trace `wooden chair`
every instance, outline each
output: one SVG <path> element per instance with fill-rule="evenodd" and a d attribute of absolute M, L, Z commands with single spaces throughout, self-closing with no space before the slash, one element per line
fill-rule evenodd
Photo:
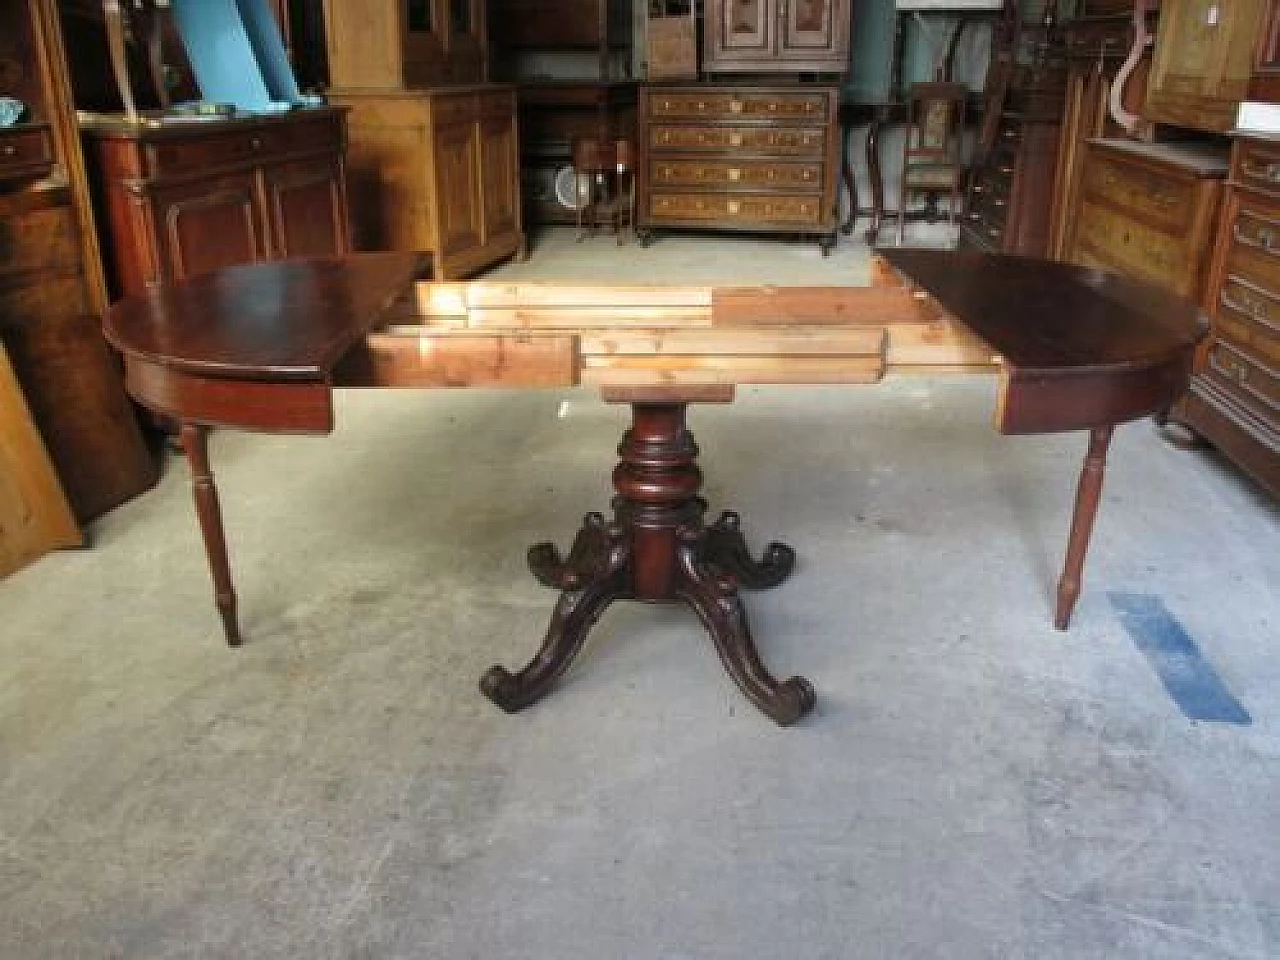
<path fill-rule="evenodd" d="M 907 201 L 912 193 L 926 192 L 934 196 L 944 191 L 950 194 L 949 223 L 955 226 L 963 179 L 963 167 L 961 153 L 965 107 L 968 91 L 964 84 L 943 82 L 921 82 L 912 85 L 908 98 L 907 129 L 904 138 L 899 206 L 898 246 L 904 243 Z"/>
<path fill-rule="evenodd" d="M 617 236 L 619 246 L 623 241 L 623 227 L 629 225 L 634 231 L 635 219 L 635 147 L 629 139 L 603 141 L 596 138 L 576 138 L 572 144 L 572 156 L 576 187 L 578 240 L 582 240 L 598 226 L 602 218 L 606 218 Z"/>

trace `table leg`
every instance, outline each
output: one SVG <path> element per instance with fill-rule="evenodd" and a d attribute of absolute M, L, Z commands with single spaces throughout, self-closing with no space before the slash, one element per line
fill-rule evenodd
<path fill-rule="evenodd" d="M 1105 471 L 1105 460 L 1113 429 L 1110 425 L 1093 429 L 1090 434 L 1089 444 L 1080 476 L 1064 568 L 1057 589 L 1057 604 L 1055 616 L 1055 627 L 1060 630 L 1066 630 L 1080 592 L 1083 567 L 1100 498 Z"/>
<path fill-rule="evenodd" d="M 859 210 L 857 188 L 849 148 L 849 138 L 853 125 L 841 123 L 839 127 L 841 138 L 841 176 L 849 196 L 849 209 L 845 220 L 840 227 L 840 231 L 846 235 L 852 234 Z"/>
<path fill-rule="evenodd" d="M 209 465 L 207 445 L 208 427 L 184 422 L 181 427 L 181 437 L 191 471 L 194 499 L 215 591 L 215 601 L 223 622 L 225 639 L 230 646 L 240 646 L 241 640 L 236 611 L 236 598 L 232 582 L 220 505 L 215 480 Z"/>
<path fill-rule="evenodd" d="M 497 665 L 480 680 L 481 691 L 508 713 L 520 710 L 546 694 L 578 654 L 592 625 L 609 604 L 620 598 L 650 602 L 682 601 L 693 608 L 711 635 L 726 670 L 749 700 L 782 726 L 793 723 L 812 709 L 816 698 L 810 682 L 797 676 L 780 682 L 769 673 L 758 655 L 738 591 L 739 585 L 763 589 L 780 583 L 794 567 L 794 552 L 782 544 L 771 544 L 759 562 L 747 550 L 736 514 L 726 513 L 709 528 L 702 523 L 706 504 L 698 495 L 703 477 L 696 463 L 697 447 L 685 425 L 686 403 L 633 403 L 633 425 L 624 436 L 613 477 L 616 494 L 612 523 L 597 513 L 588 514 L 567 559 L 548 543 L 530 549 L 529 565 L 540 582 L 562 591 L 540 650 L 526 666 L 514 674 Z"/>
<path fill-rule="evenodd" d="M 872 219 L 866 234 L 866 242 L 872 246 L 877 242 L 884 214 L 884 188 L 879 156 L 879 139 L 884 120 L 884 111 L 878 108 L 873 116 L 867 135 L 866 146 L 866 157 L 869 175 L 872 207 Z"/>

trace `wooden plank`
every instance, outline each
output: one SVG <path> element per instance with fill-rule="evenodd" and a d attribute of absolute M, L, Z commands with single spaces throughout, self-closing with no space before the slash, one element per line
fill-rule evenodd
<path fill-rule="evenodd" d="M 468 313 L 467 324 L 472 329 L 547 329 L 576 330 L 592 327 L 658 327 L 673 328 L 710 327 L 712 323 L 710 307 L 686 306 L 637 306 L 617 305 L 604 307 L 571 306 L 547 307 L 475 308 Z"/>
<path fill-rule="evenodd" d="M 887 362 L 893 367 L 936 366 L 964 366 L 991 367 L 1000 359 L 980 340 L 963 327 L 949 322 L 916 324 L 896 324 L 888 327 Z"/>
<path fill-rule="evenodd" d="M 700 384 L 870 383 L 881 379 L 884 369 L 883 357 L 877 356 L 823 357 L 772 357 L 674 356 L 652 357 L 626 356 L 583 356 L 580 377 L 582 383 L 599 385 Z"/>
<path fill-rule="evenodd" d="M 690 330 L 636 330 L 582 331 L 580 346 L 583 355 L 706 355 L 739 356 L 809 355 L 829 356 L 836 355 L 882 354 L 884 348 L 885 331 L 879 327 L 845 328 L 815 327 Z"/>
<path fill-rule="evenodd" d="M 899 322 L 920 322 L 931 318 L 920 301 L 904 288 L 850 287 L 720 287 L 714 288 L 712 313 L 714 326 L 785 325 L 823 325 L 827 326 L 876 325 Z"/>
<path fill-rule="evenodd" d="M 711 288 L 663 285 L 603 285 L 525 282 L 521 283 L 499 283 L 484 281 L 464 283 L 442 283 L 435 281 L 419 281 L 415 286 L 419 312 L 424 316 L 457 315 L 470 310 L 481 309 L 617 307 L 682 307 L 705 308 L 711 305 Z"/>
<path fill-rule="evenodd" d="M 0 346 L 0 577 L 5 576 L 53 549 L 81 545 L 81 534 L 43 443 L 35 427 L 6 353 Z"/>
<path fill-rule="evenodd" d="M 612 385 L 605 384 L 600 388 L 603 401 L 611 403 L 669 403 L 674 402 L 697 403 L 729 403 L 734 399 L 736 391 L 734 384 L 645 385 L 628 384 Z"/>
<path fill-rule="evenodd" d="M 363 348 L 352 352 L 335 373 L 335 385 L 363 387 L 466 387 L 470 386 L 561 387 L 577 385 L 577 360 L 576 337 L 565 335 L 536 337 L 501 335 L 396 336 L 378 333 L 367 337 Z"/>

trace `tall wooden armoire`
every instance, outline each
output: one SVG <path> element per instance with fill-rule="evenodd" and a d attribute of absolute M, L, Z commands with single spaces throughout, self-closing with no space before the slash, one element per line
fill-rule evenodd
<path fill-rule="evenodd" d="M 326 37 L 331 85 L 329 102 L 349 109 L 348 171 L 354 241 L 358 250 L 402 249 L 430 251 L 438 279 L 468 276 L 523 250 L 515 86 L 488 82 L 486 6 L 484 0 L 325 0 Z"/>

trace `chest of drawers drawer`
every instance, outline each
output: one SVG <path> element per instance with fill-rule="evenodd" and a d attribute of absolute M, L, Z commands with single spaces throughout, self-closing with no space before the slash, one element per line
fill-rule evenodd
<path fill-rule="evenodd" d="M 817 226 L 822 223 L 822 204 L 818 196 L 692 194 L 670 193 L 656 189 L 652 196 L 650 211 L 654 222 L 683 222 L 688 223 L 722 221 L 734 224 Z"/>
<path fill-rule="evenodd" d="M 1220 339 L 1211 344 L 1201 375 L 1207 377 L 1257 416 L 1274 423 L 1280 416 L 1280 370 L 1264 365 L 1254 357 L 1230 343 Z"/>
<path fill-rule="evenodd" d="M 763 128 L 743 126 L 687 125 L 662 125 L 650 127 L 648 142 L 653 151 L 738 151 L 760 155 L 785 156 L 821 156 L 825 143 L 825 131 L 816 127 L 782 128 Z"/>
<path fill-rule="evenodd" d="M 1085 202 L 1082 209 L 1074 243 L 1073 260 L 1110 268 L 1126 275 L 1156 283 L 1185 296 L 1195 296 L 1197 289 L 1197 275 L 1189 260 L 1194 252 L 1188 249 L 1183 237 L 1155 228 L 1108 207 Z"/>
<path fill-rule="evenodd" d="M 1195 181 L 1141 165 L 1118 162 L 1109 158 L 1099 157 L 1096 162 L 1085 164 L 1083 189 L 1087 201 L 1112 207 L 1156 228 L 1171 232 L 1184 229 L 1193 210 Z"/>
<path fill-rule="evenodd" d="M 649 110 L 654 118 L 671 119 L 783 120 L 792 119 L 822 121 L 829 107 L 829 94 L 824 92 L 806 93 L 757 92 L 748 90 L 704 91 L 679 91 L 652 96 Z"/>
<path fill-rule="evenodd" d="M 659 158 L 651 162 L 650 179 L 656 188 L 704 188 L 720 190 L 781 190 L 791 192 L 798 190 L 815 191 L 822 187 L 822 165 L 817 162 L 748 161 L 668 159 Z"/>
<path fill-rule="evenodd" d="M 204 174 L 213 169 L 257 162 L 262 159 L 285 154 L 294 155 L 318 151 L 331 151 L 342 136 L 336 121 L 328 118 L 319 118 L 313 121 L 288 125 L 266 125 L 204 136 L 157 141 L 148 145 L 146 151 L 147 174 L 151 176 L 180 175 L 190 173 Z M 193 128 L 193 133 L 198 134 L 199 128 Z"/>
<path fill-rule="evenodd" d="M 34 124 L 8 128 L 0 128 L 0 180 L 46 176 L 54 165 L 54 154 L 51 133 L 47 125 Z"/>

